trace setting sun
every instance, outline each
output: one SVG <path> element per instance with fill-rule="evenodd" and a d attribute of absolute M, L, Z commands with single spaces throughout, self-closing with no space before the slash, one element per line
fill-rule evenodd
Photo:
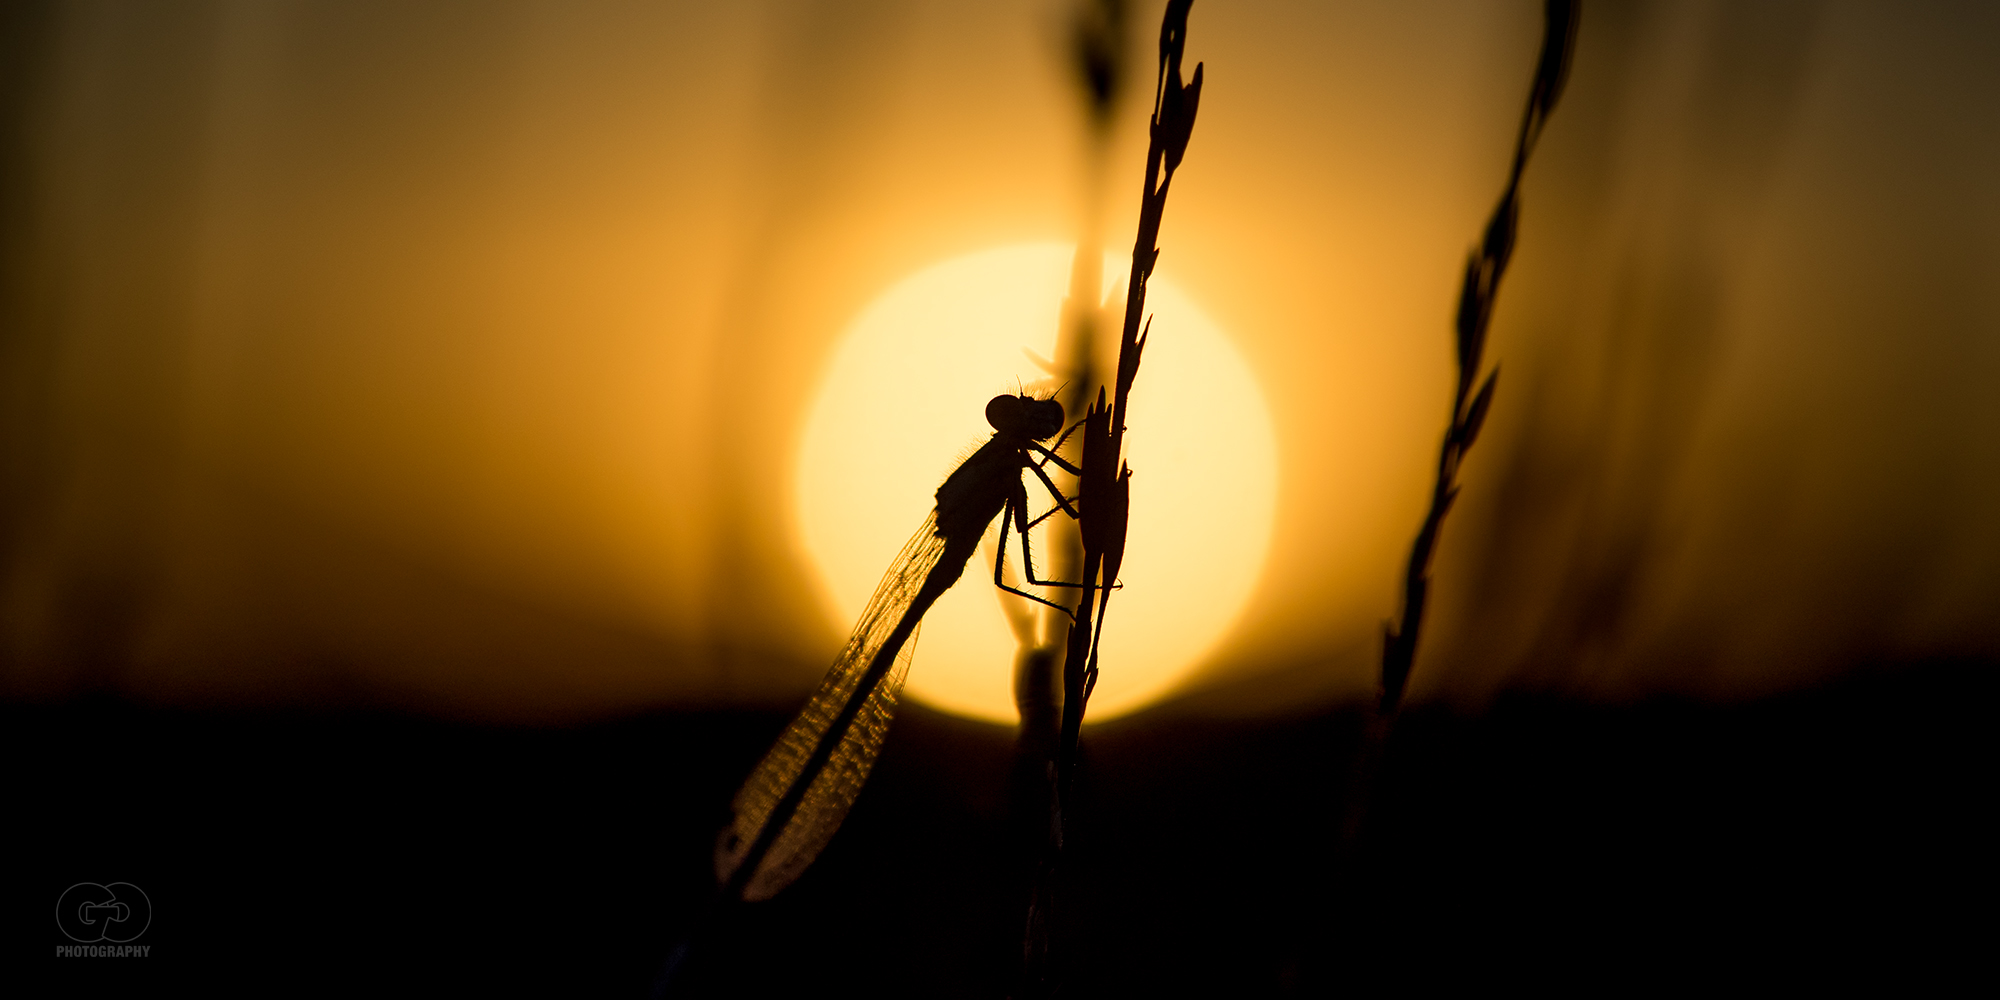
<path fill-rule="evenodd" d="M 1050 356 L 1073 253 L 1068 245 L 1049 243 L 1006 247 L 964 256 L 919 271 L 884 292 L 852 323 L 828 365 L 803 431 L 797 466 L 796 512 L 801 541 L 819 575 L 828 611 L 844 630 L 858 614 L 891 560 L 926 517 L 938 483 L 991 433 L 982 416 L 986 401 L 997 393 L 1054 389 L 1031 356 Z M 1166 279 L 1155 277 L 1147 289 L 1154 321 L 1129 419 L 1128 456 L 1135 478 L 1128 553 L 1104 631 L 1104 667 L 1089 714 L 1098 721 L 1141 708 L 1169 691 L 1223 639 L 1252 592 L 1266 555 L 1277 488 L 1276 448 L 1268 409 L 1255 379 L 1226 336 Z M 1010 723 L 1016 714 L 1009 681 L 1014 646 L 988 566 L 973 566 L 926 616 L 907 685 L 910 694 L 948 711 Z M 1106 295 L 1122 300 L 1124 262 L 1106 258 Z M 1046 493 L 1029 493 L 1036 514 L 1051 505 Z M 991 559 L 993 529 L 976 562 Z M 1037 564 L 1045 567 L 1047 547 L 1037 544 Z"/>

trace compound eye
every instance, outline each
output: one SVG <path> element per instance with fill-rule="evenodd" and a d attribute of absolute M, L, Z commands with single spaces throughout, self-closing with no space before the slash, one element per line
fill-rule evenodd
<path fill-rule="evenodd" d="M 1031 408 L 1027 418 L 1031 425 L 1029 429 L 1032 437 L 1038 440 L 1052 436 L 1061 430 L 1066 418 L 1064 409 L 1058 401 L 1051 399 L 1029 400 L 1027 405 Z"/>
<path fill-rule="evenodd" d="M 985 408 L 985 415 L 990 425 L 998 431 L 1012 432 L 1018 429 L 1022 422 L 1021 401 L 1019 397 L 1007 394 L 1002 394 L 991 399 Z"/>

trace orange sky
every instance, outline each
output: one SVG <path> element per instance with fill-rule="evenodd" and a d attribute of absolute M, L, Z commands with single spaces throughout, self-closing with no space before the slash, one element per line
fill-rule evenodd
<path fill-rule="evenodd" d="M 1075 237 L 1086 200 L 1083 113 L 1064 73 L 1060 3 L 244 3 L 26 6 L 4 15 L 3 279 L 0 693 L 37 699 L 105 689 L 168 702 L 370 702 L 473 717 L 552 720 L 650 708 L 792 701 L 816 679 L 844 629 L 819 607 L 787 518 L 798 426 L 838 332 L 881 291 L 927 264 L 997 245 Z M 1727 698 L 1808 683 L 1859 662 L 2000 651 L 2000 316 L 1992 304 L 2000 214 L 2000 27 L 1984 6 L 1585 4 L 1572 78 L 1527 175 L 1520 241 L 1486 351 L 1505 374 L 1444 541 L 1414 696 L 1478 698 L 1513 683 L 1619 698 L 1666 690 Z M 1278 545 L 1240 629 L 1197 680 L 1220 710 L 1247 711 L 1365 691 L 1403 554 L 1420 517 L 1451 386 L 1449 322 L 1463 257 L 1497 196 L 1540 32 L 1539 3 L 1197 4 L 1188 53 L 1207 64 L 1200 119 L 1162 231 L 1162 270 L 1239 342 L 1279 425 Z M 1129 239 L 1144 145 L 1142 99 L 1123 106 L 1110 160 L 1108 233 Z"/>

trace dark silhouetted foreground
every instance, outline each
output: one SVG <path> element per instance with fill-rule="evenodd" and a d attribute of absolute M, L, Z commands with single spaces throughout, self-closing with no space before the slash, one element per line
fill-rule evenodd
<path fill-rule="evenodd" d="M 1640 983 L 1744 962 L 1790 980 L 1871 970 L 1901 978 L 1934 976 L 1968 962 L 1993 825 L 1979 816 L 1992 787 L 1992 664 L 1965 661 L 1866 675 L 1824 689 L 1727 709 L 1672 702 L 1608 708 L 1517 696 L 1475 719 L 1420 706 L 1407 712 L 1390 746 L 1362 868 L 1397 872 L 1393 897 L 1304 899 L 1340 818 L 1329 815 L 1360 717 L 1341 709 L 1279 721 L 1216 721 L 1178 705 L 1089 731 L 1073 853 L 1082 885 L 1064 914 L 1073 994 L 1318 994 L 1364 980 L 1474 977 L 1482 981 Z M 570 729 L 481 728 L 370 714 L 254 715 L 145 710 L 116 702 L 4 708 L 7 812 L 16 828 L 11 940 L 65 990 L 98 984 L 124 996 L 167 986 L 210 993 L 639 996 L 711 888 L 710 843 L 736 783 L 785 719 L 773 714 L 657 715 Z M 821 861 L 781 898 L 751 910 L 699 973 L 747 996 L 809 984 L 817 995 L 998 996 L 1011 969 L 1020 910 L 1005 890 L 1004 787 L 1011 734 L 911 706 L 892 733 L 875 778 Z M 51 960 L 60 933 L 48 913 L 67 884 L 120 880 L 142 886 L 155 906 L 145 961 Z M 1307 945 L 1302 973 L 1291 940 L 1331 912 L 1370 919 Z"/>

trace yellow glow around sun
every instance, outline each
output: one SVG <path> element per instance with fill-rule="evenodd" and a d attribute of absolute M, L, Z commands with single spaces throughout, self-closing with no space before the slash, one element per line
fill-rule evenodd
<path fill-rule="evenodd" d="M 883 293 L 852 324 L 828 366 L 802 436 L 796 493 L 798 528 L 843 635 L 858 615 L 890 562 L 928 515 L 938 483 L 992 433 L 982 416 L 987 399 L 1020 386 L 1053 388 L 1023 350 L 1051 357 L 1073 249 L 1053 243 L 1005 247 L 957 258 L 920 271 Z M 1250 596 L 1268 547 L 1277 489 L 1276 445 L 1268 409 L 1249 369 L 1222 332 L 1158 273 L 1148 287 L 1153 329 L 1133 391 L 1126 443 L 1134 478 L 1127 555 L 1105 625 L 1100 675 L 1088 715 L 1099 722 L 1143 707 L 1167 693 L 1220 642 Z M 924 619 L 906 691 L 947 711 L 1010 723 L 1017 719 L 1010 686 L 1014 644 L 987 564 L 972 566 Z M 1122 303 L 1127 263 L 1106 256 L 1106 291 Z M 1037 514 L 1051 505 L 1045 491 L 1030 483 L 1030 509 Z M 975 563 L 991 559 L 993 528 Z M 1037 528 L 1037 566 L 1049 562 Z"/>

